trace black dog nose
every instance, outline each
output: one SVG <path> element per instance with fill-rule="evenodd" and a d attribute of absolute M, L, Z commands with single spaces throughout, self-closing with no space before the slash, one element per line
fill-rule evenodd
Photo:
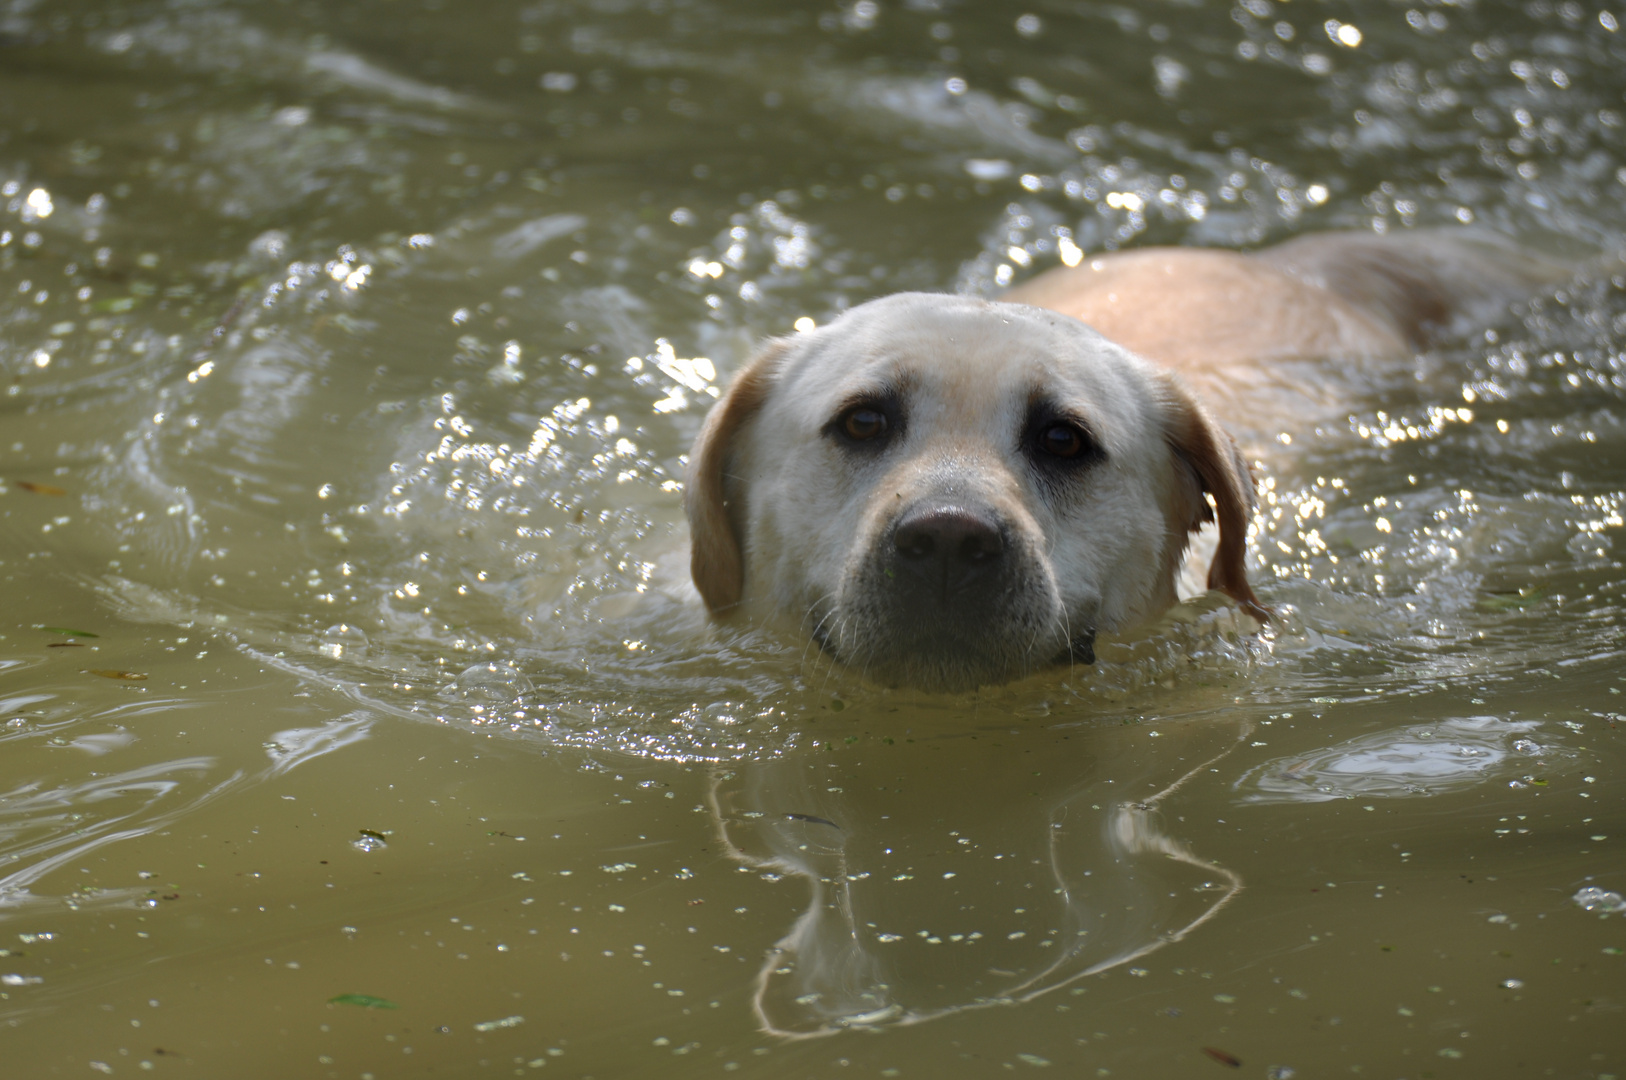
<path fill-rule="evenodd" d="M 910 508 L 897 520 L 892 541 L 897 554 L 907 563 L 934 564 L 945 569 L 971 570 L 986 567 L 997 562 L 1004 551 L 1005 543 L 999 523 L 990 512 L 953 504 L 930 503 Z"/>

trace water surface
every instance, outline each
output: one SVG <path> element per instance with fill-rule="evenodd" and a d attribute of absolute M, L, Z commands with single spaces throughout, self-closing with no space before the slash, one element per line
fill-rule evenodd
<path fill-rule="evenodd" d="M 1370 1076 L 1626 1076 L 1621 524 L 1626 494 L 1626 278 L 1618 271 L 1626 191 L 1626 13 L 1590 4 L 888 3 L 350 0 L 325 5 L 12 0 L 0 4 L 0 1015 L 8 1067 L 32 1075 L 142 1072 L 245 1076 L 555 1075 L 972 1076 L 1050 1067 L 1078 1076 Z M 1100 662 L 960 699 L 869 687 L 800 642 L 707 626 L 683 593 L 682 458 L 710 400 L 760 339 L 900 288 L 992 295 L 1069 253 L 1148 245 L 1254 246 L 1322 228 L 1486 227 L 1577 263 L 1577 281 L 1366 380 L 1333 417 L 1227 416 L 1263 479 L 1253 575 L 1282 623 L 1258 639 L 1216 598 L 1196 597 L 1142 636 L 1101 646 Z"/>

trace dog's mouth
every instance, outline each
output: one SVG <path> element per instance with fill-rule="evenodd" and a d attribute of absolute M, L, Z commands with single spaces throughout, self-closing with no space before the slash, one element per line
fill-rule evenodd
<path fill-rule="evenodd" d="M 1088 665 L 1093 665 L 1096 659 L 1094 647 L 1096 635 L 1095 628 L 1090 628 L 1072 638 L 1066 651 L 1056 659 L 1057 664 L 1070 663 Z"/>
<path fill-rule="evenodd" d="M 840 660 L 841 656 L 830 639 L 829 620 L 827 616 L 819 620 L 811 629 L 810 635 L 824 653 L 836 660 Z"/>
<path fill-rule="evenodd" d="M 1065 647 L 1048 661 L 1033 662 L 1030 653 L 1025 662 L 998 664 L 993 657 L 1010 652 L 999 640 L 939 642 L 933 647 L 922 648 L 920 643 L 884 659 L 845 650 L 831 630 L 834 620 L 827 618 L 817 621 L 808 634 L 826 656 L 842 664 L 859 666 L 871 677 L 882 681 L 934 691 L 961 691 L 1013 681 L 1042 668 L 1094 664 L 1096 631 L 1093 626 L 1074 634 Z"/>

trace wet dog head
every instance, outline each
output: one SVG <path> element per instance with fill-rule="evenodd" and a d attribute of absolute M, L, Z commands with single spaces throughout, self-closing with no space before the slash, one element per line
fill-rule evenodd
<path fill-rule="evenodd" d="M 1251 610 L 1261 612 L 1242 571 L 1252 483 L 1230 440 L 1175 381 L 1072 318 L 1035 308 L 940 295 L 901 294 L 861 305 L 819 331 L 770 342 L 737 378 L 708 418 L 692 453 L 686 498 L 692 533 L 694 581 L 711 611 L 796 620 L 834 655 L 880 683 L 960 691 L 1004 681 L 1062 659 L 1091 660 L 1096 630 L 1123 630 L 1156 615 L 1175 602 L 1174 580 L 1191 531 L 1218 515 L 1221 539 L 1209 581 Z"/>

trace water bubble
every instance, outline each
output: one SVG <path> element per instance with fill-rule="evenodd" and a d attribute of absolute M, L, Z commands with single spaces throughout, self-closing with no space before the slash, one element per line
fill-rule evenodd
<path fill-rule="evenodd" d="M 1596 886 L 1588 886 L 1578 891 L 1572 898 L 1573 902 L 1585 910 L 1600 912 L 1605 914 L 1626 912 L 1626 898 L 1617 892 L 1608 891 Z"/>
<path fill-rule="evenodd" d="M 1310 752 L 1292 755 L 1255 768 L 1236 785 L 1256 788 L 1246 799 L 1251 802 L 1315 802 L 1342 797 L 1409 797 L 1433 795 L 1478 784 L 1509 762 L 1510 755 L 1548 752 L 1528 737 L 1538 723 L 1482 716 L 1452 719 L 1376 733 Z"/>
<path fill-rule="evenodd" d="M 368 638 L 360 628 L 345 623 L 340 623 L 328 628 L 319 636 L 319 651 L 324 655 L 336 659 L 345 657 L 356 659 L 366 656 L 369 646 Z"/>
<path fill-rule="evenodd" d="M 460 700 L 477 703 L 506 704 L 515 702 L 532 689 L 529 679 L 509 661 L 490 661 L 474 665 L 462 671 L 449 691 L 450 695 Z"/>
<path fill-rule="evenodd" d="M 363 830 L 361 835 L 351 842 L 353 847 L 365 853 L 369 853 L 384 849 L 388 844 L 383 835 L 369 830 Z"/>
<path fill-rule="evenodd" d="M 702 714 L 707 722 L 727 726 L 737 725 L 740 721 L 739 710 L 732 702 L 718 702 L 707 706 Z"/>

